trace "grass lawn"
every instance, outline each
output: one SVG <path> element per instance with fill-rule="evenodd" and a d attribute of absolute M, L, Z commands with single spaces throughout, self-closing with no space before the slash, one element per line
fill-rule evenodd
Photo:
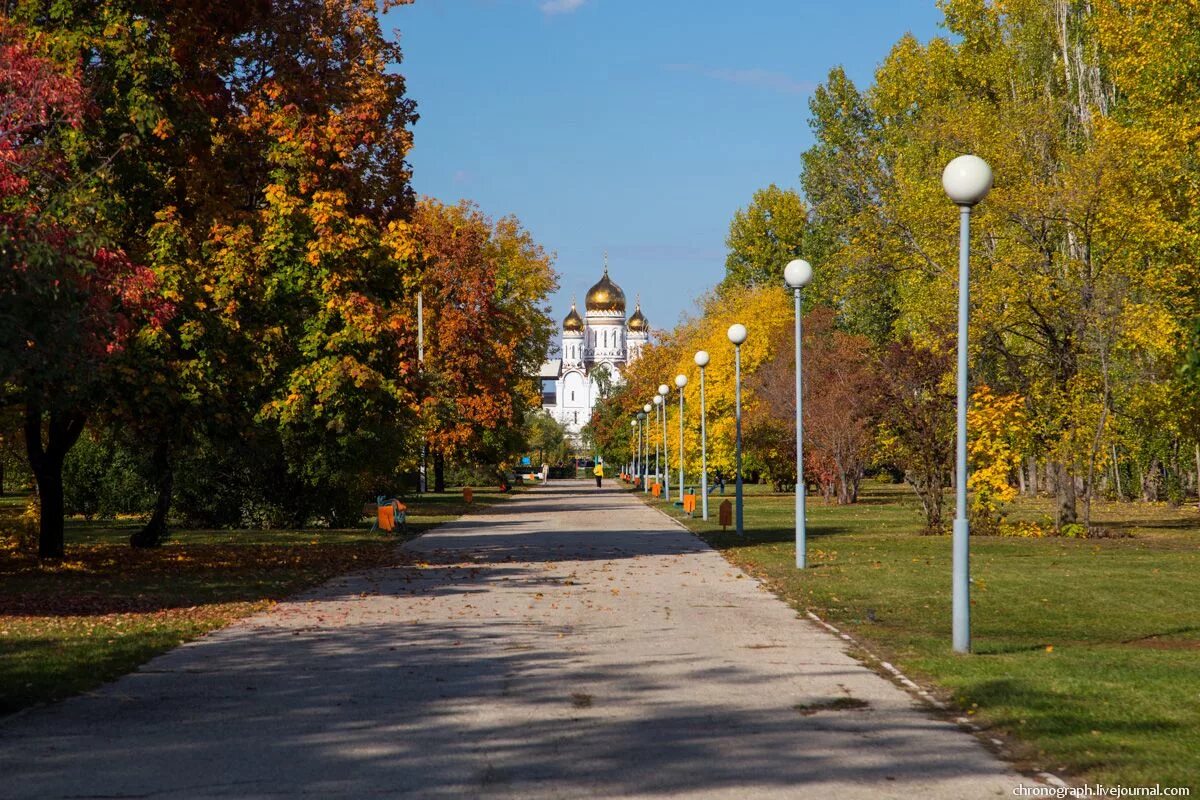
<path fill-rule="evenodd" d="M 59 564 L 42 564 L 17 550 L 10 541 L 0 540 L 0 715 L 86 691 L 130 671 L 161 652 L 264 608 L 291 594 L 320 583 L 337 574 L 396 562 L 397 536 L 368 532 L 369 524 L 350 530 L 176 530 L 163 548 L 136 551 L 127 545 L 128 537 L 140 524 L 136 521 L 69 521 L 67 525 L 67 558 Z M 504 496 L 495 491 L 476 490 L 474 506 L 463 504 L 460 491 L 409 500 L 409 537 L 476 508 L 498 503 Z M 9 496 L 0 500 L 0 515 L 16 515 L 25 498 Z"/>
<path fill-rule="evenodd" d="M 1174 510 L 1162 505 L 1099 503 L 1092 513 L 1096 524 L 1133 534 L 1133 538 L 1092 540 L 971 537 L 973 655 L 951 653 L 950 536 L 921 536 L 919 509 L 909 489 L 872 482 L 857 505 L 836 507 L 809 497 L 808 545 L 810 570 L 794 569 L 794 497 L 748 486 L 743 540 L 715 524 L 718 496 L 710 505 L 710 521 L 683 520 L 689 527 L 800 610 L 808 609 L 843 629 L 917 680 L 935 688 L 994 736 L 1005 739 L 1020 766 L 1057 772 L 1081 781 L 1200 788 L 1200 514 L 1194 506 Z M 1014 509 L 1014 518 L 1041 519 L 1049 514 L 1048 502 L 1026 501 Z"/>

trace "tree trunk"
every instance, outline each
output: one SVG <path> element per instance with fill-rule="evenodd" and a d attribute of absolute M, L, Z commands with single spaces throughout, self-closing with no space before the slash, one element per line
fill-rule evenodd
<path fill-rule="evenodd" d="M 838 475 L 838 480 L 837 501 L 839 505 L 846 505 L 849 501 L 848 483 L 846 470 L 839 455 L 835 457 L 835 465 Z"/>
<path fill-rule="evenodd" d="M 1142 472 L 1141 485 L 1142 498 L 1144 502 L 1154 502 L 1158 500 L 1159 496 L 1159 473 L 1160 467 L 1158 457 L 1153 457 L 1146 469 Z"/>
<path fill-rule="evenodd" d="M 1029 475 L 1028 488 L 1030 496 L 1037 496 L 1039 492 L 1038 462 L 1036 456 L 1029 456 L 1027 462 Z"/>
<path fill-rule="evenodd" d="M 78 439 L 84 428 L 85 416 L 58 410 L 50 412 L 44 440 L 42 426 L 43 414 L 39 403 L 29 402 L 26 407 L 25 434 L 27 455 L 36 480 L 40 506 L 39 533 L 39 559 L 61 559 L 65 553 L 64 526 L 63 462 L 66 454 Z"/>
<path fill-rule="evenodd" d="M 1114 480 L 1117 500 L 1119 501 L 1124 499 L 1121 482 L 1120 469 L 1120 464 L 1117 455 L 1116 445 L 1114 443 L 1112 446 Z M 1200 464 L 1200 446 L 1198 446 L 1198 464 Z"/>
<path fill-rule="evenodd" d="M 1084 487 L 1084 529 L 1090 531 L 1091 527 L 1091 518 L 1092 500 L 1095 488 L 1096 476 L 1096 464 L 1108 413 L 1108 392 L 1107 361 L 1104 360 L 1104 384 L 1103 409 L 1097 425 L 1089 458 L 1087 475 Z"/>
<path fill-rule="evenodd" d="M 1195 447 L 1195 456 L 1197 471 L 1197 479 L 1196 483 L 1197 493 L 1197 505 L 1200 510 L 1200 443 L 1197 443 Z"/>
<path fill-rule="evenodd" d="M 442 451 L 437 451 L 434 456 L 434 493 L 444 493 L 446 489 L 445 482 L 445 460 Z"/>
<path fill-rule="evenodd" d="M 161 545 L 167 537 L 168 532 L 167 519 L 172 504 L 173 488 L 173 472 L 168 441 L 165 437 L 156 445 L 153 457 L 153 467 L 155 472 L 157 487 L 157 498 L 151 518 L 145 526 L 130 537 L 130 545 L 134 547 L 155 547 Z"/>
<path fill-rule="evenodd" d="M 1076 486 L 1074 476 L 1070 474 L 1066 465 L 1055 462 L 1056 527 L 1060 528 L 1064 525 L 1077 523 Z"/>

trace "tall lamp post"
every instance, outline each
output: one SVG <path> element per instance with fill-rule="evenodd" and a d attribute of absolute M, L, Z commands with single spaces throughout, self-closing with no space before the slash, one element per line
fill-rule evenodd
<path fill-rule="evenodd" d="M 685 473 L 684 460 L 684 389 L 688 382 L 686 375 L 680 374 L 675 377 L 675 384 L 679 392 L 679 448 L 678 452 L 679 466 L 678 494 L 682 504 L 684 494 Z"/>
<path fill-rule="evenodd" d="M 972 208 L 984 198 L 992 186 L 992 171 L 986 162 L 974 155 L 963 155 L 954 159 L 945 167 L 942 177 L 943 187 L 950 200 L 960 207 L 960 218 L 957 392 L 956 492 L 956 517 L 953 524 L 952 564 L 952 641 L 954 652 L 970 653 L 969 562 L 969 524 L 967 516 L 967 438 L 969 278 L 970 218 Z"/>
<path fill-rule="evenodd" d="M 648 451 L 650 440 L 650 432 L 647 421 L 653 406 L 648 403 L 643 406 L 643 411 L 638 413 L 639 419 L 642 423 L 643 433 L 643 442 L 644 454 L 642 468 L 643 482 L 643 490 L 644 494 L 649 492 L 648 484 L 649 472 L 649 455 Z"/>
<path fill-rule="evenodd" d="M 795 536 L 796 548 L 795 555 L 797 568 L 802 569 L 806 568 L 806 530 L 805 485 L 803 464 L 802 367 L 802 322 L 801 291 L 813 280 L 813 271 L 810 263 L 802 259 L 794 259 L 785 266 L 784 275 L 786 285 L 793 290 L 795 309 L 795 391 L 796 464 L 797 476 L 795 491 Z"/>
<path fill-rule="evenodd" d="M 656 393 L 652 399 L 655 409 L 656 422 L 659 428 L 659 436 L 655 438 L 655 480 L 657 484 L 661 479 L 660 468 L 661 470 L 661 443 L 663 429 L 662 426 L 662 397 Z"/>
<path fill-rule="evenodd" d="M 629 463 L 630 473 L 636 475 L 637 471 L 638 452 L 640 449 L 640 432 L 637 419 L 635 418 L 631 420 L 632 435 L 631 438 L 631 449 L 632 455 Z"/>
<path fill-rule="evenodd" d="M 697 352 L 693 358 L 699 368 L 700 376 L 700 425 L 702 456 L 701 484 L 702 506 L 702 516 L 703 520 L 708 520 L 708 492 L 706 450 L 706 417 L 704 388 L 705 384 L 704 380 L 705 368 L 709 362 L 709 354 L 703 350 Z"/>
<path fill-rule="evenodd" d="M 740 348 L 747 338 L 747 328 L 741 324 L 734 324 L 728 329 L 727 336 L 735 348 L 735 420 L 736 442 L 735 477 L 735 528 L 738 536 L 744 536 L 743 511 L 742 442 L 740 367 Z"/>
<path fill-rule="evenodd" d="M 662 415 L 663 458 L 664 466 L 663 472 L 664 476 L 663 480 L 664 486 L 664 499 L 668 504 L 670 501 L 669 474 L 670 474 L 669 455 L 667 436 L 667 423 L 668 419 L 667 410 L 667 398 L 669 394 L 669 387 L 665 384 L 661 384 L 658 388 L 658 395 L 661 399 Z"/>

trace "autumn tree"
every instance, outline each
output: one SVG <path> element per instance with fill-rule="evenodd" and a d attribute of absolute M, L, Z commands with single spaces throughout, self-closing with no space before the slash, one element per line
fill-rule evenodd
<path fill-rule="evenodd" d="M 469 202 L 448 206 L 426 197 L 418 203 L 412 222 L 412 235 L 421 265 L 419 279 L 428 315 L 426 356 L 420 392 L 422 428 L 434 454 L 435 491 L 445 491 L 444 465 L 448 457 L 500 466 L 521 447 L 521 431 L 526 411 L 539 404 L 538 388 L 533 379 L 548 349 L 554 325 L 545 308 L 545 299 L 556 284 L 550 257 L 512 217 L 494 223 Z"/>
<path fill-rule="evenodd" d="M 822 306 L 806 314 L 804 329 L 804 429 L 807 478 L 816 482 L 825 498 L 841 504 L 855 503 L 874 442 L 875 388 L 877 384 L 869 341 L 865 338 L 837 330 L 833 311 Z M 795 395 L 794 338 L 788 330 L 780 328 L 773 358 L 761 366 L 750 381 L 758 401 L 750 418 L 751 442 L 770 454 L 771 462 L 787 478 L 779 483 L 795 483 Z"/>
<path fill-rule="evenodd" d="M 888 346 L 881 355 L 878 372 L 879 430 L 879 445 L 882 457 L 895 463 L 903 471 L 905 482 L 911 486 L 921 502 L 928 532 L 939 533 L 943 530 L 944 487 L 948 487 L 953 468 L 955 407 L 953 384 L 949 378 L 952 359 L 947 350 L 926 350 L 909 341 L 901 341 Z"/>
<path fill-rule="evenodd" d="M 781 342 L 780 329 L 790 330 L 791 306 L 787 293 L 777 286 L 751 287 L 730 286 L 701 300 L 697 314 L 672 330 L 656 334 L 656 341 L 622 373 L 624 384 L 598 405 L 593 421 L 600 450 L 622 461 L 630 446 L 630 419 L 653 397 L 662 382 L 674 387 L 674 377 L 680 373 L 689 377 L 685 390 L 684 458 L 686 474 L 696 477 L 700 468 L 699 369 L 693 361 L 696 350 L 706 350 L 712 359 L 705 371 L 709 470 L 732 474 L 735 457 L 735 424 L 734 349 L 727 337 L 728 327 L 737 321 L 747 325 L 749 336 L 741 348 L 744 413 L 749 416 L 759 401 L 752 383 L 753 374 L 772 358 Z M 672 391 L 670 397 L 668 453 L 672 470 L 678 468 L 677 395 Z M 767 464 L 757 451 L 746 451 L 745 470 L 761 473 Z M 663 432 L 653 421 L 653 413 L 647 427 L 651 443 L 662 441 Z"/>
<path fill-rule="evenodd" d="M 1194 249 L 1196 178 L 1187 153 L 1195 90 L 1184 65 L 1194 48 L 1189 39 L 1163 33 L 1195 24 L 1197 11 L 1187 3 L 1171 9 L 1168 25 L 1154 16 L 1153 4 L 1113 2 L 1086 4 L 1044 0 L 983 4 L 967 0 L 942 2 L 948 36 L 924 43 L 902 36 L 882 63 L 870 88 L 859 90 L 836 68 L 811 100 L 816 145 L 804 156 L 803 188 L 812 205 L 810 224 L 825 253 L 820 294 L 838 309 L 842 325 L 882 343 L 910 341 L 925 349 L 938 349 L 940 333 L 953 325 L 956 266 L 954 210 L 940 190 L 939 172 L 954 155 L 975 151 L 993 166 L 996 187 L 975 213 L 971 348 L 974 379 L 1002 394 L 1022 397 L 1031 426 L 1024 454 L 1043 465 L 1056 495 L 1057 517 L 1063 525 L 1076 520 L 1080 493 L 1087 504 L 1105 474 L 1106 455 L 1119 443 L 1150 469 L 1169 462 L 1182 434 L 1163 397 L 1178 359 L 1181 322 L 1194 316 L 1195 259 L 1185 254 Z"/>
<path fill-rule="evenodd" d="M 155 275 L 135 264 L 105 236 L 112 233 L 93 200 L 104 174 L 86 170 L 86 154 L 78 148 L 77 134 L 92 109 L 76 61 L 58 61 L 46 43 L 6 18 L 0 18 L 0 261 L 0 339 L 7 344 L 0 353 L 0 382 L 5 386 L 5 401 L 22 405 L 24 441 L 37 486 L 40 509 L 39 557 L 56 559 L 63 555 L 63 463 L 96 403 L 107 398 L 124 351 L 143 325 L 158 329 L 174 310 L 157 297 Z"/>
<path fill-rule="evenodd" d="M 402 225 L 413 203 L 406 160 L 414 111 L 399 72 L 400 50 L 380 31 L 376 3 L 365 0 L 301 0 L 289 4 L 117 3 L 59 8 L 49 14 L 43 1 L 25 0 L 13 12 L 50 36 L 63 51 L 87 55 L 84 78 L 101 111 L 84 129 L 90 153 L 109 158 L 110 216 L 126 249 L 152 269 L 177 312 L 164 334 L 141 342 L 124 375 L 127 402 L 105 409 L 112 425 L 126 432 L 130 445 L 151 449 L 159 498 L 148 525 L 133 537 L 133 544 L 154 545 L 165 535 L 176 463 L 200 446 L 215 461 L 253 445 L 260 461 L 298 515 L 318 513 L 328 520 L 337 505 L 341 515 L 358 504 L 350 498 L 385 480 L 413 426 L 405 418 L 413 338 L 405 266 L 411 247 Z"/>
<path fill-rule="evenodd" d="M 783 266 L 804 252 L 807 228 L 807 211 L 803 201 L 797 192 L 771 184 L 766 188 L 756 191 L 749 206 L 735 212 L 726 241 L 728 250 L 724 286 L 775 286 L 781 283 Z"/>

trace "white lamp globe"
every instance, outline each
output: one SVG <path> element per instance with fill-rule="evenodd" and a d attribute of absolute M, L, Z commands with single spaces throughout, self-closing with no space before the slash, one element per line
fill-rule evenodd
<path fill-rule="evenodd" d="M 800 289 L 810 284 L 813 278 L 813 270 L 810 264 L 806 260 L 800 259 L 796 259 L 789 262 L 786 266 L 784 272 L 785 284 L 792 289 Z"/>
<path fill-rule="evenodd" d="M 682 374 L 678 374 L 675 379 L 675 384 L 677 388 L 682 389 L 687 385 L 688 381 L 687 375 Z"/>
<path fill-rule="evenodd" d="M 707 366 L 710 360 L 709 354 L 705 351 L 701 350 L 702 351 L 697 351 L 694 357 L 694 362 L 701 368 Z"/>
<path fill-rule="evenodd" d="M 747 330 L 745 326 L 741 324 L 733 324 L 728 330 L 727 334 L 729 339 L 735 346 L 739 346 L 744 343 L 747 337 Z"/>
<path fill-rule="evenodd" d="M 653 402 L 656 406 L 661 404 L 662 402 L 662 396 L 660 395 L 655 395 L 653 398 Z"/>
<path fill-rule="evenodd" d="M 668 385 L 664 383 L 658 387 L 658 394 L 662 396 L 669 394 L 669 389 Z"/>
<path fill-rule="evenodd" d="M 634 420 L 631 420 L 631 427 L 636 428 L 637 424 L 638 426 L 638 422 L 636 419 L 632 419 Z"/>
<path fill-rule="evenodd" d="M 643 410 L 645 414 L 649 414 L 651 412 L 652 408 L 651 404 L 649 403 L 648 403 L 644 405 Z"/>
<path fill-rule="evenodd" d="M 990 166 L 982 159 L 974 155 L 962 155 L 952 160 L 944 169 L 942 179 L 944 189 L 951 201 L 960 206 L 973 206 L 981 201 L 987 194 L 992 186 L 993 178 Z"/>

